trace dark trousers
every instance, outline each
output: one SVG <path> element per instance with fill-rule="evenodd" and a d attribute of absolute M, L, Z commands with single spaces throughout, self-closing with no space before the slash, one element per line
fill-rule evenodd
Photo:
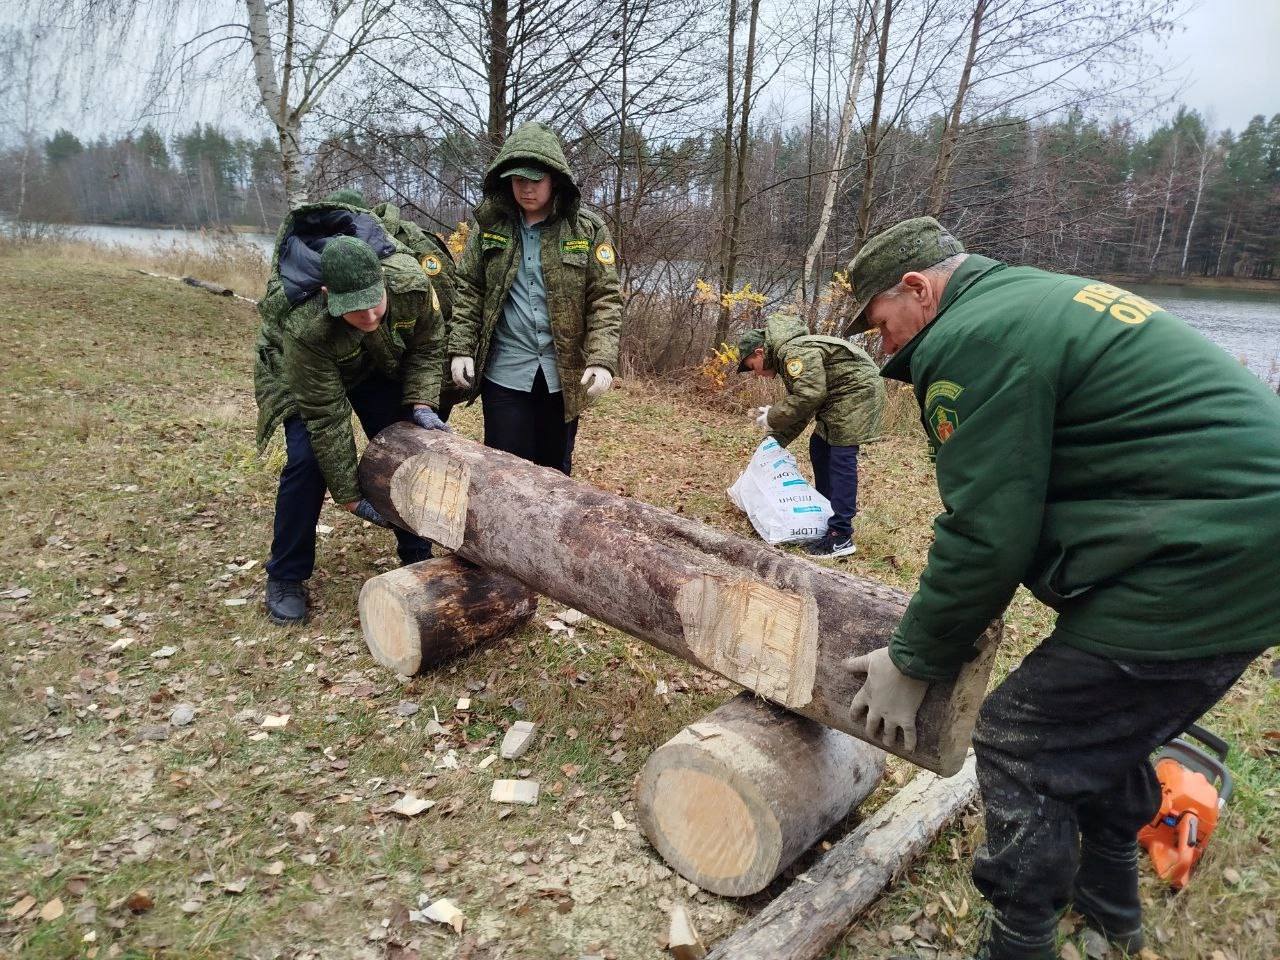
<path fill-rule="evenodd" d="M 564 422 L 563 396 L 561 392 L 549 392 L 543 372 L 538 370 L 532 390 L 527 392 L 508 388 L 486 379 L 482 384 L 481 397 L 484 420 L 484 442 L 486 446 L 508 452 L 539 465 L 552 467 L 570 475 L 578 421 Z"/>
<path fill-rule="evenodd" d="M 828 523 L 828 532 L 842 536 L 851 535 L 853 519 L 857 513 L 858 465 L 859 446 L 833 446 L 815 432 L 810 437 L 810 455 L 815 477 L 815 489 L 831 502 L 833 514 Z"/>
<path fill-rule="evenodd" d="M 1057 919 L 1070 901 L 1082 853 L 1097 852 L 1113 863 L 1136 858 L 1136 832 L 1158 812 L 1162 792 L 1149 756 L 1209 710 L 1242 674 L 1256 652 L 1169 662 L 1118 661 L 1075 649 L 1049 637 L 983 703 L 974 737 L 978 779 L 985 810 L 986 842 L 975 858 L 973 881 L 995 910 L 995 923 L 990 936 L 992 958 L 1035 956 L 1052 945 Z M 1131 869 L 1132 905 L 1138 908 L 1137 869 Z"/>
<path fill-rule="evenodd" d="M 265 569 L 272 580 L 303 581 L 312 575 L 315 563 L 316 525 L 321 513 L 327 488 L 305 425 L 300 416 L 286 418 L 284 425 L 287 460 L 279 478 L 271 555 Z M 401 384 L 375 375 L 348 392 L 348 398 L 367 436 L 372 437 L 396 421 L 408 418 L 401 402 Z M 428 558 L 431 552 L 431 542 L 418 536 L 395 528 L 401 562 L 415 562 Z"/>

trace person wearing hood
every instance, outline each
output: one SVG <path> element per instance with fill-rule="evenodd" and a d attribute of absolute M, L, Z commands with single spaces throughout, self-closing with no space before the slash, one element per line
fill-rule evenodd
<path fill-rule="evenodd" d="M 327 490 L 337 504 L 372 524 L 390 527 L 360 492 L 352 411 L 370 438 L 397 420 L 410 420 L 427 429 L 448 429 L 436 414 L 443 366 L 444 327 L 436 294 L 413 255 L 390 239 L 368 211 L 321 202 L 297 209 L 282 228 L 273 274 L 259 308 L 261 319 L 255 368 L 259 448 L 283 425 L 287 458 L 279 480 L 265 602 L 269 618 L 280 625 L 304 622 L 309 602 L 305 585 L 314 570 L 317 524 Z M 405 565 L 431 557 L 431 542 L 396 528 L 399 558 Z"/>
<path fill-rule="evenodd" d="M 780 377 L 788 393 L 784 400 L 751 412 L 756 424 L 785 447 L 797 438 L 812 419 L 817 421 L 809 442 L 816 489 L 831 502 L 832 512 L 825 535 L 808 546 L 806 552 L 816 557 L 840 557 L 856 552 L 852 531 L 857 502 L 859 446 L 879 436 L 885 401 L 885 389 L 876 364 L 863 349 L 841 338 L 810 334 L 800 317 L 793 313 L 779 313 L 770 317 L 763 328 L 750 329 L 739 338 L 739 372 L 750 371 L 760 377 Z"/>
<path fill-rule="evenodd" d="M 588 403 L 608 391 L 616 372 L 622 311 L 616 253 L 603 218 L 585 208 L 556 133 L 542 123 L 525 123 L 510 136 L 485 174 L 484 199 L 474 213 L 474 226 L 458 264 L 448 345 L 451 380 L 468 398 L 480 397 L 484 414 L 484 444 L 569 474 L 578 417 Z"/>

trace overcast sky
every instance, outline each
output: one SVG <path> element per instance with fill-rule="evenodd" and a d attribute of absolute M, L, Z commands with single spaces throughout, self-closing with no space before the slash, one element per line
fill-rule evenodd
<path fill-rule="evenodd" d="M 1152 56 L 1171 62 L 1183 64 L 1179 71 L 1186 82 L 1180 100 L 1205 115 L 1213 128 L 1240 131 L 1256 113 L 1269 117 L 1280 112 L 1280 0 L 1203 0 L 1185 16 L 1172 35 L 1160 45 L 1153 41 L 1148 45 Z"/>

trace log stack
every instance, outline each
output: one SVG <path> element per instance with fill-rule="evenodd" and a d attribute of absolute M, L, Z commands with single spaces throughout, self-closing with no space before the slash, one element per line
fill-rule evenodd
<path fill-rule="evenodd" d="M 380 513 L 398 525 L 433 540 L 475 564 L 513 578 L 541 593 L 739 684 L 796 713 L 858 737 L 864 730 L 849 717 L 849 703 L 863 681 L 843 668 L 845 658 L 885 646 L 907 600 L 901 592 L 714 529 L 641 502 L 623 498 L 450 433 L 396 424 L 372 439 L 359 466 L 362 489 Z M 993 624 L 980 643 L 980 652 L 955 681 L 931 684 L 918 716 L 918 740 L 915 750 L 894 749 L 908 760 L 946 775 L 960 768 L 990 671 L 1000 625 Z"/>

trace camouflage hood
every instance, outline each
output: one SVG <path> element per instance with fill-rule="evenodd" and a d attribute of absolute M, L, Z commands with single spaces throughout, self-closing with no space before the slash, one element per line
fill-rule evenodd
<path fill-rule="evenodd" d="M 367 243 L 381 260 L 396 251 L 396 246 L 372 212 L 357 207 L 329 202 L 318 202 L 304 205 L 290 212 L 278 232 L 271 272 L 279 277 L 289 305 L 296 306 L 319 291 L 321 284 L 320 256 L 329 239 L 342 235 L 352 236 Z"/>
<path fill-rule="evenodd" d="M 494 161 L 486 171 L 483 188 L 485 199 L 476 210 L 475 217 L 480 226 L 488 226 L 502 219 L 515 218 L 517 211 L 509 182 L 500 175 L 507 169 L 531 163 L 550 169 L 555 182 L 555 215 L 566 217 L 572 216 L 580 205 L 581 193 L 566 160 L 559 138 L 551 128 L 539 122 L 529 122 L 522 125 L 507 138 Z"/>
<path fill-rule="evenodd" d="M 795 313 L 774 313 L 765 322 L 765 336 L 766 362 L 769 367 L 776 369 L 778 364 L 778 354 L 784 345 L 798 337 L 810 335 L 804 321 Z"/>

